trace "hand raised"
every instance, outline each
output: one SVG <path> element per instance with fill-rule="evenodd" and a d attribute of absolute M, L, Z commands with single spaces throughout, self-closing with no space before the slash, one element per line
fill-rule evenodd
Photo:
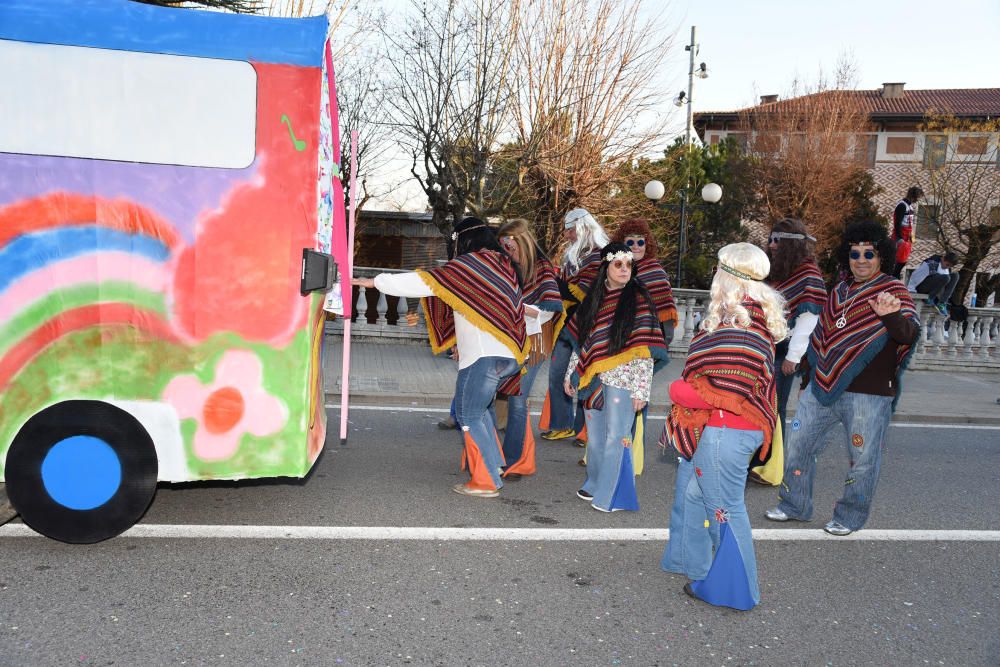
<path fill-rule="evenodd" d="M 894 296 L 886 292 L 881 292 L 875 298 L 867 300 L 869 304 L 878 316 L 884 316 L 900 310 L 900 300 Z"/>

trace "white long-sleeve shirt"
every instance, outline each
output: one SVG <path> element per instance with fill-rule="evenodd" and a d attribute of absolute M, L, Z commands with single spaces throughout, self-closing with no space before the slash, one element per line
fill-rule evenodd
<path fill-rule="evenodd" d="M 809 344 L 810 337 L 819 320 L 819 315 L 811 312 L 802 312 L 797 316 L 793 330 L 792 330 L 787 353 L 785 359 L 794 363 L 799 363 Z"/>
<path fill-rule="evenodd" d="M 454 312 L 456 342 L 459 356 L 459 368 L 464 369 L 483 357 L 492 356 L 508 358 L 515 358 L 513 352 L 495 337 L 479 329 L 472 324 L 459 311 Z M 376 289 L 385 294 L 411 298 L 429 297 L 434 296 L 433 292 L 415 271 L 404 273 L 382 273 L 375 276 L 374 280 Z"/>

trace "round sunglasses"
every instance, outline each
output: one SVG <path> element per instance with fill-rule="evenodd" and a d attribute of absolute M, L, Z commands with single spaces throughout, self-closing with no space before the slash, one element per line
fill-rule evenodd
<path fill-rule="evenodd" d="M 618 270 L 627 269 L 631 269 L 632 265 L 632 261 L 622 260 L 615 260 L 609 265 Z"/>
<path fill-rule="evenodd" d="M 859 260 L 862 256 L 862 252 L 858 251 L 850 251 L 849 256 L 851 260 Z M 871 260 L 876 257 L 876 253 L 871 250 L 865 250 L 863 254 L 866 260 Z"/>
<path fill-rule="evenodd" d="M 646 242 L 645 239 L 626 239 L 625 244 L 629 247 L 636 246 L 641 247 L 645 246 Z"/>

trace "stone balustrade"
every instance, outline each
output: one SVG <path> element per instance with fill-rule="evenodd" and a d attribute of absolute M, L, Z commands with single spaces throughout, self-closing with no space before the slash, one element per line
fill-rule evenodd
<path fill-rule="evenodd" d="M 921 334 L 910 368 L 930 370 L 953 370 L 967 372 L 1000 372 L 1000 308 L 970 308 L 966 324 L 950 322 L 946 330 L 947 317 L 941 315 L 927 304 L 924 295 L 914 295 L 922 323 Z M 388 342 L 422 342 L 427 340 L 426 322 L 419 300 L 384 295 L 373 289 L 355 288 L 355 305 L 351 336 Z M 674 296 L 678 312 L 678 320 L 674 338 L 669 348 L 671 357 L 683 358 L 704 312 L 709 293 L 705 290 L 675 289 Z M 395 270 L 355 266 L 355 276 L 371 277 L 381 272 L 400 272 Z M 327 334 L 342 335 L 342 320 L 338 318 L 327 323 Z"/>

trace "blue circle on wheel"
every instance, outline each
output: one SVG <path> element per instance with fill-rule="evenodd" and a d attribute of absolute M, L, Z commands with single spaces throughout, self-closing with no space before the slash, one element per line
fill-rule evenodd
<path fill-rule="evenodd" d="M 102 506 L 115 495 L 121 485 L 122 473 L 121 463 L 114 449 L 102 439 L 91 436 L 73 436 L 56 443 L 49 451 L 42 462 L 41 474 L 44 487 L 53 500 L 66 507 L 75 510 L 89 510 Z"/>

